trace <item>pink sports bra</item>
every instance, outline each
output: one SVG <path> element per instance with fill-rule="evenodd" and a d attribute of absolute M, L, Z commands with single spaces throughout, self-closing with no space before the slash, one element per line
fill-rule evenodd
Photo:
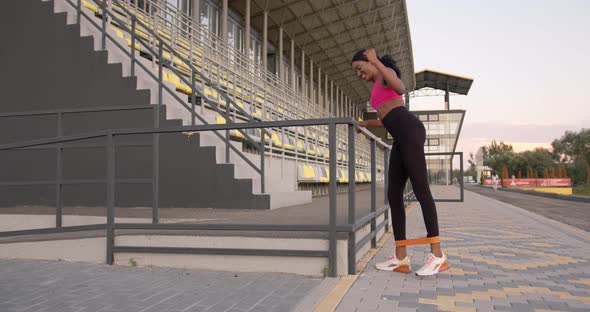
<path fill-rule="evenodd" d="M 376 110 L 384 103 L 391 100 L 397 99 L 401 99 L 402 95 L 398 94 L 395 90 L 382 85 L 379 78 L 374 84 L 372 90 L 370 98 L 370 105 Z"/>

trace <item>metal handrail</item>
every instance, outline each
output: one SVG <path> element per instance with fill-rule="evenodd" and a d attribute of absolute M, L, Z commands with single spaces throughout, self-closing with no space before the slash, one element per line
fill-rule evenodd
<path fill-rule="evenodd" d="M 229 229 L 236 230 L 245 228 L 263 230 L 298 230 L 309 231 L 316 230 L 328 232 L 329 236 L 329 248 L 328 252 L 330 276 L 336 276 L 336 233 L 341 232 L 349 232 L 349 273 L 354 274 L 354 263 L 356 263 L 356 253 L 359 247 L 356 242 L 354 230 L 367 223 L 371 222 L 371 232 L 366 240 L 371 239 L 372 246 L 376 246 L 376 233 L 382 228 L 387 226 L 389 217 L 387 209 L 376 210 L 376 199 L 375 150 L 377 146 L 387 151 L 392 148 L 350 118 L 329 118 L 321 119 L 272 121 L 254 123 L 185 126 L 161 128 L 124 129 L 96 131 L 52 138 L 39 139 L 0 145 L 0 151 L 71 142 L 95 138 L 106 137 L 107 161 L 107 181 L 99 181 L 107 184 L 107 223 L 103 225 L 81 226 L 76 228 L 66 227 L 59 230 L 41 229 L 0 232 L 0 237 L 34 234 L 43 234 L 72 231 L 86 231 L 104 227 L 107 233 L 106 248 L 107 252 L 106 256 L 108 264 L 112 264 L 114 252 L 128 250 L 126 246 L 115 247 L 114 242 L 115 229 L 131 227 L 147 227 L 161 229 L 183 229 L 198 228 Z M 114 213 L 115 201 L 115 152 L 114 136 L 125 135 L 156 134 L 191 132 L 214 131 L 234 129 L 277 128 L 297 126 L 307 126 L 327 125 L 329 129 L 330 157 L 329 164 L 330 168 L 329 221 L 328 227 L 300 225 L 226 225 L 214 224 L 193 226 L 183 225 L 156 225 L 153 219 L 154 225 L 116 225 Z M 371 139 L 372 151 L 371 211 L 370 221 L 366 218 L 356 219 L 355 214 L 354 187 L 355 181 L 354 166 L 350 167 L 349 174 L 349 182 L 351 193 L 349 197 L 349 219 L 348 224 L 338 225 L 336 219 L 336 125 L 348 125 L 348 136 L 354 143 L 355 128 L 357 128 Z M 172 250 L 163 250 L 144 247 L 140 250 L 147 252 L 177 252 L 200 253 L 205 252 L 197 248 L 179 248 Z M 295 250 L 287 250 L 286 255 L 312 256 L 309 251 Z M 216 252 L 229 253 L 243 253 L 248 251 L 242 249 L 230 250 L 220 249 Z M 349 164 L 355 160 L 355 148 L 349 148 Z M 56 219 L 61 220 L 61 200 L 56 207 Z M 376 218 L 381 213 L 385 214 L 384 221 L 377 225 Z M 280 256 L 283 252 L 273 250 L 266 251 Z M 159 207 L 157 201 L 152 208 L 157 211 Z M 156 176 L 152 176 L 152 184 L 157 183 Z M 61 184 L 58 184 L 58 198 L 61 192 Z M 314 256 L 325 256 L 325 253 L 319 253 Z M 60 179 L 57 183 L 64 183 Z M 152 215 L 159 215 L 156 211 Z M 206 249 L 210 252 L 216 251 Z"/>

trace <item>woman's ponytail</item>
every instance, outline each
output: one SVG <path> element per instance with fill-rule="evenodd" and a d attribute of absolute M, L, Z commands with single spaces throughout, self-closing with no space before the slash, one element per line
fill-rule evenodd
<path fill-rule="evenodd" d="M 387 67 L 393 69 L 396 73 L 399 79 L 400 78 L 401 80 L 401 72 L 399 68 L 397 66 L 395 61 L 391 55 L 385 55 L 379 58 L 382 63 Z"/>

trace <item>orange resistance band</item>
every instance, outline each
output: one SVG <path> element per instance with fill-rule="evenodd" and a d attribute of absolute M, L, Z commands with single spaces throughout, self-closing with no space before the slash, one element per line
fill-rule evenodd
<path fill-rule="evenodd" d="M 439 235 L 434 237 L 420 238 L 404 240 L 396 241 L 395 243 L 396 247 L 401 247 L 411 245 L 418 245 L 427 244 L 440 243 L 440 239 Z"/>

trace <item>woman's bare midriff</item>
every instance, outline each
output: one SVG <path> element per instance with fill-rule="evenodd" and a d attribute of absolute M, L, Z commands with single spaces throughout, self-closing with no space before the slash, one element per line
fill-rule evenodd
<path fill-rule="evenodd" d="M 398 99 L 396 99 L 388 101 L 382 104 L 377 110 L 377 114 L 379 118 L 379 120 L 383 120 L 383 119 L 391 110 L 400 106 L 406 106 L 401 98 Z"/>

